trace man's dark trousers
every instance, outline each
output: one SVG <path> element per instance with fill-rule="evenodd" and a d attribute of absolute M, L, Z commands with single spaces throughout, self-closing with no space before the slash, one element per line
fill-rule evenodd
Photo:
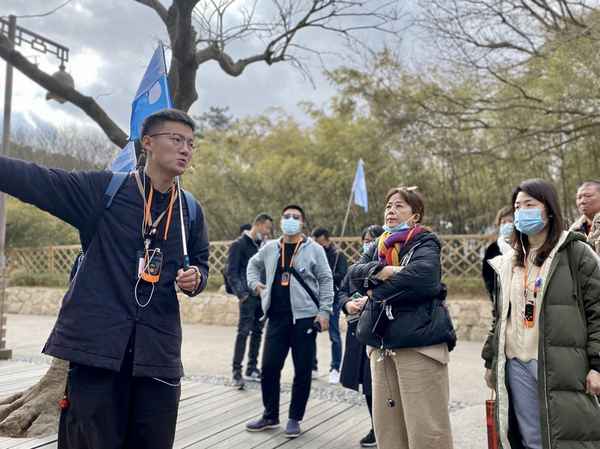
<path fill-rule="evenodd" d="M 330 369 L 340 371 L 342 356 L 342 343 L 340 329 L 339 327 L 340 313 L 341 308 L 338 296 L 336 294 L 332 307 L 332 312 L 329 324 L 329 335 L 331 343 L 331 350 L 332 356 Z"/>
<path fill-rule="evenodd" d="M 179 385 L 179 379 L 158 379 L 132 376 L 132 352 L 128 349 L 121 371 L 117 372 L 71 363 L 67 380 L 67 392 L 69 407 L 61 412 L 59 428 L 58 449 L 171 449 L 173 444 L 181 389 Z"/>
<path fill-rule="evenodd" d="M 289 418 L 300 421 L 303 419 L 310 393 L 311 383 L 311 372 L 315 351 L 315 341 L 316 333 L 312 327 L 315 318 L 298 319 L 294 325 L 291 315 L 269 317 L 262 360 L 262 373 L 261 384 L 264 409 L 264 418 L 269 419 L 279 420 L 280 390 L 280 384 L 281 372 L 290 349 L 291 349 L 294 368 L 294 376 L 289 414 Z"/>
<path fill-rule="evenodd" d="M 249 373 L 257 367 L 263 327 L 264 323 L 260 320 L 262 316 L 261 302 L 259 297 L 251 295 L 245 300 L 239 302 L 239 320 L 235 345 L 233 363 L 233 372 L 241 371 L 247 343 L 248 336 L 250 336 L 250 341 L 248 353 L 248 361 L 246 371 Z"/>

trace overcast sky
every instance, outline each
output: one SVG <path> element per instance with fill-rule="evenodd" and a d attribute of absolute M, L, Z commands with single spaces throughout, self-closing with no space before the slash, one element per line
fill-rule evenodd
<path fill-rule="evenodd" d="M 18 24 L 70 48 L 70 61 L 67 68 L 75 80 L 76 86 L 82 93 L 93 96 L 122 127 L 127 133 L 131 102 L 147 64 L 159 39 L 166 40 L 166 31 L 161 21 L 152 10 L 131 0 L 72 0 L 69 4 L 52 15 L 41 18 L 18 18 Z M 239 77 L 233 78 L 223 73 L 215 62 L 201 65 L 197 79 L 199 99 L 191 109 L 191 113 L 199 113 L 211 106 L 229 106 L 232 114 L 237 117 L 262 113 L 273 107 L 279 107 L 302 119 L 302 114 L 297 105 L 302 101 L 310 101 L 323 106 L 336 91 L 323 76 L 320 62 L 314 57 L 309 64 L 317 87 L 312 86 L 297 70 L 286 64 L 276 64 L 270 67 L 263 63 L 253 64 Z M 15 70 L 13 111 L 27 114 L 34 113 L 54 123 L 72 122 L 91 123 L 78 109 L 68 104 L 63 105 L 45 100 L 45 91 Z M 0 15 L 14 14 L 18 16 L 44 13 L 63 3 L 65 0 L 1 0 Z M 314 47 L 324 48 L 347 55 L 348 49 L 340 40 L 328 35 L 313 32 L 302 35 L 302 43 Z M 46 71 L 52 73 L 58 70 L 58 61 L 52 57 L 42 56 L 26 46 L 22 52 Z M 258 42 L 244 42 L 232 50 L 234 58 L 247 56 L 258 49 Z M 372 46 L 381 45 L 385 38 L 377 33 L 369 33 L 368 38 Z M 334 57 L 327 67 L 331 69 L 344 61 Z M 4 86 L 5 68 L 0 63 L 0 85 Z M 409 39 L 405 39 L 406 53 L 414 51 Z M 163 4 L 168 5 L 171 0 L 163 0 Z"/>

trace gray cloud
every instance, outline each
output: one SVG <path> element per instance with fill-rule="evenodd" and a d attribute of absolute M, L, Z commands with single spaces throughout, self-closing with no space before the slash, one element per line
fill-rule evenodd
<path fill-rule="evenodd" d="M 91 77 L 89 73 L 77 73 L 83 68 L 74 63 L 78 60 L 100 60 L 96 75 L 82 90 L 86 94 L 94 96 L 113 118 L 127 131 L 131 101 L 146 66 L 159 39 L 167 40 L 165 28 L 152 10 L 131 0 L 75 0 L 55 14 L 42 18 L 19 19 L 19 24 L 70 47 L 72 60 L 71 71 L 77 85 L 79 76 Z M 233 78 L 223 73 L 215 62 L 206 64 L 199 69 L 197 85 L 200 98 L 193 106 L 191 112 L 198 113 L 207 110 L 209 106 L 229 106 L 232 114 L 237 117 L 261 113 L 272 107 L 279 107 L 298 117 L 303 116 L 296 104 L 301 101 L 310 101 L 323 106 L 336 91 L 321 74 L 322 68 L 317 58 L 312 58 L 309 64 L 315 83 L 315 88 L 290 65 L 278 64 L 270 67 L 262 63 L 251 66 L 239 78 Z M 2 0 L 1 15 L 23 15 L 44 12 L 60 4 L 61 0 Z M 348 51 L 341 39 L 315 32 L 300 35 L 302 44 L 315 48 L 327 49 L 342 54 Z M 237 43 L 232 49 L 235 57 L 242 57 L 262 49 L 257 41 Z M 53 104 L 51 108 L 83 121 L 90 121 L 74 106 Z M 330 69 L 344 61 L 335 57 L 328 65 Z M 370 40 L 377 42 L 379 35 L 370 34 Z M 41 89 L 31 85 L 30 89 L 39 89 L 39 96 L 44 94 Z M 34 54 L 33 50 L 24 50 L 25 55 Z M 58 65 L 50 58 L 46 61 Z M 3 82 L 3 70 L 0 82 Z"/>

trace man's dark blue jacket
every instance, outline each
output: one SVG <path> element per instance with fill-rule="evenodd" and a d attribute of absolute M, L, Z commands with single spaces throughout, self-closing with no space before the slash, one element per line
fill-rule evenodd
<path fill-rule="evenodd" d="M 151 301 L 145 309 L 138 306 L 134 297 L 134 290 L 137 279 L 138 251 L 143 250 L 142 222 L 144 203 L 134 177 L 130 175 L 114 198 L 111 207 L 106 210 L 104 194 L 112 176 L 108 171 L 86 172 L 70 172 L 42 167 L 35 164 L 0 156 L 0 190 L 50 213 L 77 228 L 83 239 L 91 242 L 82 263 L 63 300 L 57 321 L 43 350 L 47 354 L 77 363 L 116 371 L 120 370 L 129 341 L 134 341 L 134 356 L 133 375 L 175 378 L 182 376 L 181 349 L 182 335 L 178 301 L 175 288 L 175 277 L 183 262 L 181 231 L 179 219 L 179 202 L 176 202 L 167 241 L 157 240 L 164 257 L 162 272 Z M 193 292 L 187 292 L 191 297 L 203 290 L 207 282 L 209 244 L 203 212 L 198 204 L 196 221 L 190 231 L 189 246 L 190 264 L 198 267 L 202 276 L 201 285 Z M 151 214 L 155 219 L 168 205 L 169 193 L 163 194 L 155 191 Z M 140 303 L 144 304 L 150 296 L 151 285 L 141 280 L 137 290 Z M 166 219 L 162 219 L 157 233 L 163 236 Z M 183 200 L 185 223 L 187 223 L 187 208 Z M 146 177 L 146 189 L 151 185 Z"/>

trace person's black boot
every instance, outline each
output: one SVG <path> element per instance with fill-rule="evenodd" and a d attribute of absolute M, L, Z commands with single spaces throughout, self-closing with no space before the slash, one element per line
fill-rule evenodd
<path fill-rule="evenodd" d="M 373 447 L 377 446 L 375 435 L 373 429 L 371 429 L 369 433 L 363 438 L 360 441 L 360 446 L 363 447 Z"/>
<path fill-rule="evenodd" d="M 244 389 L 245 383 L 241 373 L 241 371 L 234 371 L 233 373 L 232 382 L 233 386 L 234 386 L 241 390 Z"/>

